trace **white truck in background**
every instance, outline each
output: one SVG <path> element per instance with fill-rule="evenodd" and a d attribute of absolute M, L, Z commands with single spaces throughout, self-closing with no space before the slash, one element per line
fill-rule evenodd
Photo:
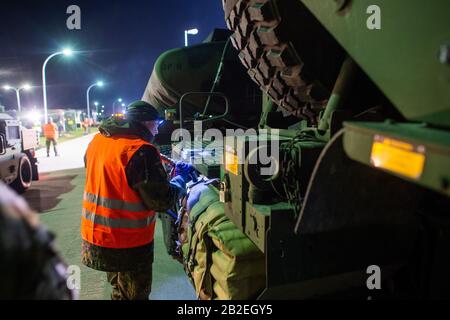
<path fill-rule="evenodd" d="M 0 178 L 4 183 L 8 184 L 18 192 L 22 193 L 29 189 L 33 181 L 39 180 L 37 161 L 35 151 L 39 144 L 39 136 L 37 131 L 33 129 L 27 129 L 22 126 L 20 121 L 5 113 L 0 113 Z"/>

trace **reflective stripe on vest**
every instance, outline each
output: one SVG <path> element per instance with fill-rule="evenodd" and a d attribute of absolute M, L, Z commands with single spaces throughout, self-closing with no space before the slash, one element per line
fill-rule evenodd
<path fill-rule="evenodd" d="M 145 219 L 136 220 L 126 219 L 115 219 L 97 215 L 84 209 L 83 208 L 82 217 L 96 224 L 111 228 L 135 229 L 144 228 L 149 227 L 155 220 L 155 216 L 150 216 Z"/>
<path fill-rule="evenodd" d="M 132 212 L 141 212 L 149 210 L 141 203 L 127 202 L 122 200 L 110 199 L 104 197 L 100 197 L 90 193 L 84 192 L 84 200 L 97 205 L 107 208 L 115 210 L 124 210 Z"/>

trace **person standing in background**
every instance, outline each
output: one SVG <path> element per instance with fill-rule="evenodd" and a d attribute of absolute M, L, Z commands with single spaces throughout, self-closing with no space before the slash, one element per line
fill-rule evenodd
<path fill-rule="evenodd" d="M 58 134 L 58 130 L 57 125 L 53 123 L 53 119 L 49 117 L 47 125 L 46 123 L 43 128 L 44 136 L 46 139 L 47 158 L 48 157 L 50 157 L 50 145 L 53 144 L 53 148 L 54 150 L 55 156 L 58 156 L 57 147 L 56 149 Z"/>

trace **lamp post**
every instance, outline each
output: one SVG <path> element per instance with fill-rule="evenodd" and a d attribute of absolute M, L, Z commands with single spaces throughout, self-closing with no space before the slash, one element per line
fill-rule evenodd
<path fill-rule="evenodd" d="M 94 103 L 95 107 L 96 118 L 94 119 L 98 120 L 99 118 L 99 113 L 100 115 L 99 108 L 99 102 L 95 101 Z"/>
<path fill-rule="evenodd" d="M 105 84 L 101 81 L 99 81 L 95 83 L 88 87 L 86 95 L 87 97 L 87 117 L 89 118 L 91 117 L 90 108 L 90 96 L 89 98 L 90 90 L 96 86 L 101 87 Z M 98 103 L 97 104 L 98 106 Z"/>
<path fill-rule="evenodd" d="M 21 87 L 17 88 L 7 85 L 6 84 L 3 88 L 7 91 L 10 90 L 14 90 L 16 93 L 17 102 L 18 112 L 21 112 L 21 107 L 20 92 L 21 90 L 25 90 L 27 91 L 31 89 L 31 85 L 27 84 L 25 84 Z"/>
<path fill-rule="evenodd" d="M 44 122 L 45 124 L 48 120 L 47 102 L 46 83 L 46 67 L 48 62 L 54 57 L 59 55 L 70 56 L 73 54 L 73 51 L 69 49 L 63 49 L 65 50 L 54 53 L 47 58 L 44 63 L 42 69 L 42 74 L 43 90 L 44 110 Z"/>
<path fill-rule="evenodd" d="M 197 35 L 199 31 L 197 31 L 199 30 L 195 28 L 193 29 L 186 30 L 184 31 L 185 37 L 185 47 L 189 46 L 188 45 L 188 35 Z"/>
<path fill-rule="evenodd" d="M 120 102 L 124 101 L 120 98 L 116 100 L 113 102 L 113 116 L 115 113 L 115 108 L 116 102 L 122 103 Z"/>

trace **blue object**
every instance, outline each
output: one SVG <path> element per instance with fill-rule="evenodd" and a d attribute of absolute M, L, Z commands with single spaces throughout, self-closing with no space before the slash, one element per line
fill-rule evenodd
<path fill-rule="evenodd" d="M 178 219 L 178 215 L 172 210 L 170 208 L 168 211 L 167 209 L 167 214 L 168 214 L 173 218 L 176 220 Z"/>
<path fill-rule="evenodd" d="M 183 177 L 179 175 L 176 176 L 170 180 L 170 183 L 179 189 L 179 195 L 180 197 L 185 195 L 186 193 L 186 183 Z"/>
<path fill-rule="evenodd" d="M 201 194 L 206 190 L 208 189 L 208 186 L 204 183 L 199 183 L 199 184 L 195 186 L 190 190 L 189 195 L 187 201 L 187 209 L 189 213 L 193 207 L 197 204 L 200 199 Z"/>
<path fill-rule="evenodd" d="M 180 161 L 176 163 L 175 168 L 175 175 L 178 176 L 182 177 L 185 183 L 186 184 L 193 179 L 195 173 L 195 169 L 191 164 L 184 162 Z"/>

